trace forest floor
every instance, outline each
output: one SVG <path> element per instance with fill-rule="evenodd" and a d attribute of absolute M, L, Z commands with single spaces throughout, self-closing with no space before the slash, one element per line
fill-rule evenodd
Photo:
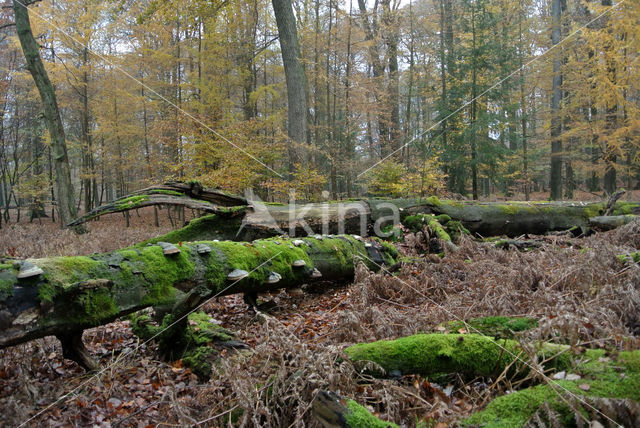
<path fill-rule="evenodd" d="M 131 331 L 127 320 L 85 331 L 84 341 L 104 369 L 91 376 L 72 362 L 63 359 L 58 341 L 49 337 L 0 351 L 0 426 L 238 426 L 282 427 L 291 426 L 317 426 L 309 406 L 317 389 L 333 390 L 366 406 L 381 417 L 410 427 L 423 420 L 438 428 L 456 425 L 456 421 L 482 408 L 493 397 L 511 390 L 509 379 L 462 379 L 451 375 L 438 385 L 416 375 L 392 379 L 374 379 L 361 374 L 344 358 L 343 349 L 350 344 L 439 330 L 444 321 L 497 315 L 534 317 L 539 326 L 520 335 L 522 340 L 560 341 L 578 346 L 640 350 L 640 265 L 621 263 L 616 256 L 640 249 L 640 224 L 634 223 L 614 231 L 581 238 L 562 236 L 539 237 L 545 243 L 534 251 L 505 250 L 465 237 L 456 252 L 441 257 L 429 256 L 404 265 L 397 274 L 372 273 L 360 266 L 353 284 L 283 291 L 260 297 L 273 303 L 267 316 L 258 316 L 244 304 L 239 294 L 213 300 L 203 308 L 216 322 L 236 333 L 237 339 L 249 345 L 249 351 L 222 351 L 209 381 L 201 382 L 180 362 L 159 361 L 154 343 L 141 344 Z M 131 216 L 131 227 L 125 229 L 123 216 L 113 215 L 89 224 L 91 232 L 80 236 L 59 229 L 48 221 L 4 225 L 0 233 L 0 254 L 24 257 L 90 254 L 120 248 L 168 231 L 171 227 L 164 218 L 160 228 L 153 227 L 152 210 L 141 210 L 140 216 Z M 408 255 L 416 255 L 420 243 L 412 235 L 399 248 Z"/>

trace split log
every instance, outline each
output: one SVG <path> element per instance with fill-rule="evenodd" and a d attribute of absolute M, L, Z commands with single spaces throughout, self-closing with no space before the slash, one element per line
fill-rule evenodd
<path fill-rule="evenodd" d="M 397 253 L 392 246 L 375 240 L 367 243 L 350 236 L 294 239 L 275 238 L 248 243 L 203 241 L 178 245 L 140 245 L 108 253 L 87 256 L 47 258 L 24 261 L 0 260 L 0 349 L 41 337 L 54 335 L 60 338 L 66 348 L 65 353 L 86 366 L 80 337 L 84 329 L 107 323 L 145 307 L 169 305 L 174 316 L 181 316 L 211 296 L 247 292 L 253 293 L 298 286 L 311 281 L 345 281 L 353 278 L 355 258 L 363 260 L 370 268 L 377 269 L 376 263 L 395 264 Z"/>
<path fill-rule="evenodd" d="M 200 183 L 196 182 L 184 183 L 170 182 L 163 185 L 154 186 L 143 189 L 109 203 L 102 205 L 67 225 L 70 227 L 77 226 L 107 214 L 122 212 L 152 206 L 179 206 L 200 211 L 211 214 L 217 214 L 223 217 L 232 217 L 243 214 L 249 209 L 247 199 L 232 195 L 216 189 L 204 189 Z"/>

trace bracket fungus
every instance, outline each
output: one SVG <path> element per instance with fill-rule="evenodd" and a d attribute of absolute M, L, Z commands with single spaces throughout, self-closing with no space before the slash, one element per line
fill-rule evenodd
<path fill-rule="evenodd" d="M 266 284 L 274 284 L 280 281 L 282 277 L 281 276 L 279 273 L 275 272 L 271 272 L 268 276 L 265 281 Z"/>
<path fill-rule="evenodd" d="M 16 279 L 24 279 L 33 277 L 38 276 L 44 273 L 43 270 L 36 265 L 27 261 L 25 261 L 20 264 L 20 269 Z"/>
<path fill-rule="evenodd" d="M 165 255 L 172 255 L 180 253 L 180 249 L 179 249 L 173 244 L 165 242 L 158 242 L 157 244 L 162 248 L 164 256 Z"/>
<path fill-rule="evenodd" d="M 239 269 L 235 269 L 227 275 L 227 279 L 231 281 L 238 281 L 245 278 L 249 275 L 247 271 Z"/>
<path fill-rule="evenodd" d="M 201 255 L 206 255 L 212 252 L 211 248 L 208 245 L 204 244 L 197 244 L 196 247 L 196 251 Z"/>

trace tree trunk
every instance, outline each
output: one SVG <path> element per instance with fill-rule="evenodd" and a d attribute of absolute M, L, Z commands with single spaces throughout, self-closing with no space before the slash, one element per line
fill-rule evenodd
<path fill-rule="evenodd" d="M 78 215 L 74 202 L 69 163 L 66 146 L 64 130 L 53 86 L 44 67 L 39 51 L 39 47 L 32 32 L 27 6 L 19 1 L 13 0 L 13 6 L 17 32 L 27 65 L 37 87 L 43 104 L 45 119 L 50 136 L 56 177 L 55 181 L 59 214 L 61 219 L 61 228 L 68 224 Z"/>
<path fill-rule="evenodd" d="M 302 144 L 306 142 L 307 128 L 306 77 L 302 65 L 295 18 L 293 12 L 291 0 L 272 0 L 274 11 L 276 18 L 287 86 L 288 108 L 288 134 L 293 142 Z M 290 144 L 289 149 L 289 172 L 293 171 L 297 157 L 294 146 Z"/>
<path fill-rule="evenodd" d="M 550 195 L 551 200 L 558 200 L 562 198 L 562 150 L 561 131 L 562 121 L 560 115 L 560 106 L 562 95 L 562 75 L 561 71 L 562 61 L 562 53 L 558 50 L 554 53 L 553 62 L 553 77 L 552 92 L 551 115 L 551 152 Z M 559 45 L 561 38 L 561 26 L 562 6 L 563 0 L 553 0 L 552 7 L 552 42 L 553 46 Z"/>

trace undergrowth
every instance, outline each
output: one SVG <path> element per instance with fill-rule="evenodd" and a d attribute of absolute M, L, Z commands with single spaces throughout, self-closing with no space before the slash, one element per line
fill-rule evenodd
<path fill-rule="evenodd" d="M 230 296 L 204 306 L 205 310 L 250 346 L 245 351 L 221 351 L 209 382 L 201 383 L 185 374 L 184 368 L 158 361 L 152 344 L 141 349 L 134 357 L 118 358 L 116 350 L 132 345 L 115 343 L 100 354 L 102 345 L 117 333 L 114 327 L 104 326 L 87 333 L 88 347 L 102 356 L 101 365 L 110 369 L 41 417 L 61 423 L 75 421 L 74 415 L 86 415 L 98 399 L 104 402 L 112 397 L 137 403 L 135 409 L 148 409 L 112 417 L 112 425 L 131 414 L 121 426 L 142 422 L 212 426 L 274 427 L 285 426 L 317 426 L 310 405 L 318 389 L 335 391 L 366 406 L 383 418 L 410 427 L 422 421 L 433 426 L 438 422 L 453 423 L 479 410 L 499 394 L 545 381 L 539 377 L 516 381 L 507 377 L 467 379 L 445 374 L 434 380 L 410 374 L 397 378 L 375 379 L 355 368 L 342 351 L 352 344 L 436 331 L 448 321 L 498 316 L 521 317 L 537 321 L 521 329 L 508 329 L 515 339 L 527 343 L 545 341 L 571 345 L 573 349 L 600 348 L 609 353 L 640 348 L 640 265 L 621 262 L 617 256 L 640 249 L 640 223 L 632 223 L 615 231 L 580 239 L 561 236 L 544 237 L 542 247 L 528 252 L 498 249 L 493 245 L 461 237 L 457 251 L 404 264 L 399 271 L 371 273 L 362 265 L 358 266 L 354 283 L 345 288 L 312 295 L 289 292 L 269 296 L 277 307 L 268 315 L 257 316 L 245 308 L 239 296 Z M 82 371 L 69 366 L 62 372 L 59 346 L 49 338 L 0 352 L 0 403 L 7 425 L 22 421 L 83 380 Z M 75 245 L 65 234 L 52 234 L 46 248 L 28 244 L 21 245 L 21 256 L 86 254 L 90 244 Z M 35 242 L 40 227 L 32 227 L 0 237 L 0 253 L 14 242 Z M 141 395 L 143 380 L 129 388 L 141 371 L 149 373 L 157 393 L 149 399 Z M 96 236 L 118 236 L 123 229 L 100 229 L 92 223 Z M 400 249 L 410 255 L 410 249 L 400 245 Z M 135 236 L 130 241 L 145 239 Z"/>

